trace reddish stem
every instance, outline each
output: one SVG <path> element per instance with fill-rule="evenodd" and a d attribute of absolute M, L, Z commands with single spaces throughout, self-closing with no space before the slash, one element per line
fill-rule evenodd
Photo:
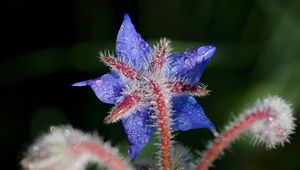
<path fill-rule="evenodd" d="M 115 154 L 110 151 L 104 146 L 94 141 L 87 141 L 80 143 L 72 146 L 72 151 L 73 153 L 78 155 L 79 156 L 82 154 L 90 154 L 95 156 L 100 162 L 103 165 L 109 169 L 114 170 L 130 170 L 131 168 L 122 160 L 118 158 Z"/>
<path fill-rule="evenodd" d="M 167 110 L 165 99 L 161 90 L 159 86 L 156 82 L 152 81 L 151 82 L 152 90 L 153 92 L 156 96 L 156 101 L 158 112 L 157 118 L 158 122 L 158 128 L 160 136 L 161 154 L 161 160 L 162 169 L 165 170 L 169 170 L 170 168 L 171 163 L 170 154 L 170 150 L 171 146 L 170 141 L 171 137 L 170 130 L 170 123 L 169 114 Z"/>
<path fill-rule="evenodd" d="M 204 154 L 201 159 L 196 168 L 196 170 L 207 170 L 212 163 L 217 157 L 224 148 L 228 146 L 231 141 L 233 140 L 243 132 L 253 123 L 266 117 L 268 113 L 264 112 L 253 112 L 245 117 L 245 118 L 235 123 L 218 137 Z"/>

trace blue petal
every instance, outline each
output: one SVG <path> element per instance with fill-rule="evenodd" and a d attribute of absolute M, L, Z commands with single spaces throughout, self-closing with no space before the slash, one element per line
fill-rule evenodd
<path fill-rule="evenodd" d="M 149 54 L 151 51 L 149 44 L 142 39 L 139 33 L 137 33 L 133 25 L 129 16 L 129 15 L 125 14 L 124 19 L 117 36 L 116 45 L 116 51 L 119 59 L 128 64 L 130 64 L 138 70 L 142 69 L 144 64 L 147 62 L 147 58 Z"/>
<path fill-rule="evenodd" d="M 149 113 L 149 109 L 145 108 L 140 108 L 136 110 L 128 117 L 122 118 L 122 121 L 124 129 L 128 139 L 129 145 L 128 154 L 131 160 L 134 160 L 135 158 L 141 150 L 149 141 L 153 133 L 154 128 L 149 126 L 151 123 L 151 119 Z"/>
<path fill-rule="evenodd" d="M 213 54 L 216 48 L 213 46 L 202 46 L 200 47 L 191 49 L 186 51 L 182 53 L 175 53 L 169 56 L 164 64 L 164 66 L 167 76 L 171 79 L 177 79 L 184 80 L 190 83 L 194 84 L 198 82 L 204 69 L 206 64 Z"/>
<path fill-rule="evenodd" d="M 122 92 L 123 90 L 126 86 L 124 82 L 119 78 L 119 75 L 114 72 L 110 72 L 110 73 L 105 74 L 102 76 L 95 79 L 83 81 L 76 83 L 75 83 L 71 86 L 90 86 L 93 90 L 98 98 L 103 102 L 105 103 L 112 104 L 116 103 L 118 99 L 122 96 Z"/>
<path fill-rule="evenodd" d="M 211 130 L 215 129 L 215 127 L 206 116 L 203 110 L 194 97 L 185 95 L 183 96 L 176 96 L 172 98 L 172 104 L 174 112 L 173 116 L 174 124 L 172 125 L 172 129 L 175 130 L 179 130 L 184 131 L 192 129 L 201 128 L 206 128 Z"/>

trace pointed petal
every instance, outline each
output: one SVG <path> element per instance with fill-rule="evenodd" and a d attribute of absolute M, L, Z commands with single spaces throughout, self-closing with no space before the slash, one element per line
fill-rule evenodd
<path fill-rule="evenodd" d="M 135 158 L 141 150 L 149 141 L 152 135 L 154 130 L 153 127 L 148 126 L 151 124 L 151 119 L 149 113 L 149 109 L 145 108 L 140 108 L 136 110 L 128 117 L 122 118 L 122 121 L 124 129 L 128 139 L 129 145 L 128 154 L 131 160 L 134 160 Z"/>
<path fill-rule="evenodd" d="M 109 73 L 105 74 L 102 76 L 95 79 L 83 81 L 81 82 L 75 83 L 71 86 L 76 86 L 80 87 L 83 86 L 87 86 L 87 85 L 91 87 L 96 95 L 101 101 L 105 103 L 112 104 L 116 103 L 118 99 L 122 96 L 121 92 L 122 92 L 126 85 L 125 84 L 114 71 Z"/>
<path fill-rule="evenodd" d="M 129 16 L 129 15 L 125 14 L 124 19 L 117 36 L 116 45 L 116 51 L 119 59 L 124 62 L 131 65 L 136 68 L 134 69 L 140 70 L 142 67 L 147 61 L 147 57 L 151 50 L 151 49 L 148 43 L 143 40 L 139 33 L 137 33 L 133 25 Z"/>
<path fill-rule="evenodd" d="M 213 46 L 202 46 L 200 47 L 191 49 L 182 53 L 175 53 L 169 56 L 164 64 L 164 66 L 167 76 L 171 79 L 176 79 L 185 80 L 190 83 L 194 84 L 198 82 L 204 69 L 206 64 L 213 54 L 216 48 Z"/>
<path fill-rule="evenodd" d="M 215 127 L 206 116 L 203 110 L 194 97 L 185 95 L 183 96 L 176 96 L 172 98 L 172 104 L 174 112 L 173 118 L 175 121 L 172 127 L 173 130 L 179 130 L 184 131 L 192 129 L 201 128 L 206 128 L 211 130 L 215 129 Z"/>

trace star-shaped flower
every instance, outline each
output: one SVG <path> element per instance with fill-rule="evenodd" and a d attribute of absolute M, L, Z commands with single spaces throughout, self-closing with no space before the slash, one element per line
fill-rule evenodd
<path fill-rule="evenodd" d="M 202 96 L 206 95 L 208 91 L 202 86 L 198 84 L 199 80 L 207 62 L 213 54 L 215 50 L 215 46 L 203 46 L 191 49 L 181 53 L 176 53 L 170 54 L 170 50 L 169 41 L 165 39 L 160 40 L 160 42 L 152 48 L 141 37 L 136 31 L 128 15 L 126 14 L 118 34 L 116 42 L 116 48 L 117 58 L 113 57 L 109 54 L 101 53 L 100 56 L 103 62 L 112 68 L 113 71 L 95 79 L 83 81 L 73 84 L 73 86 L 90 86 L 101 101 L 105 103 L 117 105 L 105 119 L 105 123 L 111 123 L 121 119 L 130 145 L 128 151 L 129 157 L 133 160 L 144 146 L 148 143 L 156 127 L 165 122 L 158 116 L 158 112 L 165 113 L 166 117 L 171 119 L 170 126 L 172 131 L 180 130 L 184 131 L 197 128 L 207 128 L 214 131 L 215 127 L 208 119 L 205 115 L 204 111 L 193 96 Z"/>

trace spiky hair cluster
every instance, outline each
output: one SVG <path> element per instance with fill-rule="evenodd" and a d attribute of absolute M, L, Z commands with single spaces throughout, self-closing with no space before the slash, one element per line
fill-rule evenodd
<path fill-rule="evenodd" d="M 112 148 L 109 143 L 105 143 L 101 140 L 95 135 L 86 134 L 78 130 L 73 129 L 71 126 L 62 126 L 58 127 L 51 127 L 50 132 L 38 138 L 36 142 L 30 147 L 21 163 L 25 170 L 84 170 L 87 164 L 91 162 L 95 162 L 102 166 L 112 170 L 128 170 L 132 169 L 128 164 L 126 160 L 118 155 L 117 150 Z"/>
<path fill-rule="evenodd" d="M 152 111 L 158 113 L 162 105 L 169 111 L 167 111 L 169 114 L 171 108 L 170 104 L 166 103 L 166 102 L 170 101 L 171 97 L 175 95 L 186 95 L 205 96 L 210 91 L 206 90 L 206 86 L 201 84 L 197 85 L 190 83 L 183 79 L 170 79 L 165 73 L 163 65 L 166 63 L 166 58 L 168 57 L 171 50 L 170 41 L 163 37 L 153 48 L 153 52 L 149 54 L 148 61 L 138 70 L 131 66 L 134 64 L 128 64 L 120 59 L 113 57 L 113 55 L 107 52 L 104 53 L 100 52 L 100 59 L 108 66 L 114 71 L 118 73 L 127 84 L 127 88 L 124 88 L 122 94 L 123 92 L 124 99 L 114 108 L 112 110 L 109 116 L 105 120 L 106 123 L 110 123 L 118 121 L 120 118 L 130 116 L 127 114 L 134 113 L 130 111 L 141 106 L 145 106 L 150 107 Z M 158 103 L 163 101 L 166 104 Z M 194 63 L 189 63 L 190 66 Z M 162 100 L 158 100 L 161 98 L 163 98 Z M 157 116 L 153 117 L 157 119 Z M 207 52 L 210 53 L 211 51 Z"/>
<path fill-rule="evenodd" d="M 142 107 L 148 107 L 150 111 L 150 116 L 154 121 L 153 125 L 158 129 L 157 131 L 160 137 L 161 151 L 161 163 L 163 167 L 168 167 L 170 166 L 171 132 L 172 121 L 170 113 L 172 112 L 171 100 L 173 96 L 184 95 L 190 95 L 203 96 L 207 94 L 208 92 L 204 86 L 186 82 L 186 80 L 174 79 L 169 78 L 164 69 L 164 65 L 171 49 L 170 42 L 166 39 L 162 39 L 154 46 L 153 51 L 148 58 L 150 61 L 145 62 L 141 69 L 137 70 L 131 64 L 127 64 L 120 59 L 115 58 L 107 53 L 100 53 L 101 60 L 113 70 L 118 73 L 127 84 L 129 88 L 123 90 L 124 100 L 113 108 L 110 114 L 106 117 L 105 122 L 110 123 L 117 121 L 121 118 L 128 117 L 136 110 Z M 187 67 L 191 67 L 196 63 L 189 62 Z M 210 50 L 206 53 L 211 53 L 214 49 Z M 200 63 L 203 59 L 201 57 Z"/>

